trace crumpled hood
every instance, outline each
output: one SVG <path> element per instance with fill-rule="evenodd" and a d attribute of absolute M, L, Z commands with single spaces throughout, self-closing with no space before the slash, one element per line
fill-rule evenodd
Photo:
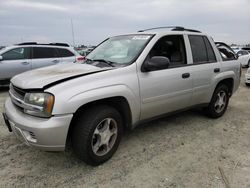
<path fill-rule="evenodd" d="M 81 64 L 69 63 L 70 64 L 65 64 L 46 67 L 25 72 L 16 76 L 11 79 L 11 83 L 17 87 L 24 89 L 41 89 L 48 86 L 61 81 L 65 81 L 70 79 L 100 72 L 111 69 L 109 68 L 100 68 L 90 65 L 85 64 Z"/>

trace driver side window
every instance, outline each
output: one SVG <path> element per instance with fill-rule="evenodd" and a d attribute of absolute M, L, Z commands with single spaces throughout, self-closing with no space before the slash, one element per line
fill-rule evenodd
<path fill-rule="evenodd" d="M 169 66 L 169 68 L 178 67 L 182 66 L 186 64 L 187 64 L 186 57 L 186 52 L 184 43 L 184 39 L 182 35 L 169 35 L 162 38 L 158 41 L 157 42 L 151 50 L 148 56 L 148 58 L 149 62 L 151 58 L 155 56 L 162 56 L 168 58 L 170 63 Z"/>
<path fill-rule="evenodd" d="M 29 48 L 17 48 L 10 50 L 6 52 L 1 56 L 3 56 L 3 60 L 15 60 L 24 59 L 28 59 L 30 58 L 29 53 L 30 55 L 30 51 Z"/>

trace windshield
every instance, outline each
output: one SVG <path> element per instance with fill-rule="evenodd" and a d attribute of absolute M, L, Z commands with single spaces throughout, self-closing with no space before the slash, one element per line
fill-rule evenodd
<path fill-rule="evenodd" d="M 116 64 L 129 64 L 136 59 L 147 43 L 151 38 L 152 35 L 144 35 L 140 34 L 138 35 L 130 35 L 118 36 L 110 38 L 105 41 L 92 51 L 86 58 L 94 61 L 96 60 L 100 60 L 108 62 L 113 62 Z"/>

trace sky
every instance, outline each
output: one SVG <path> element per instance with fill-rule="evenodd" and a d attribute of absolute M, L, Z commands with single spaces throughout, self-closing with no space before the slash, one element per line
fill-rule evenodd
<path fill-rule="evenodd" d="M 22 42 L 34 41 L 41 42 L 65 42 L 71 44 L 96 45 L 108 37 L 121 34 L 135 32 L 142 29 L 154 27 L 174 25 L 200 30 L 210 35 L 217 41 L 223 41 L 229 44 L 233 43 L 240 44 L 250 44 L 250 0 L 121 0 L 39 0 L 0 0 L 0 45 L 9 45 Z M 74 41 L 73 43 L 71 20 L 74 32 Z"/>

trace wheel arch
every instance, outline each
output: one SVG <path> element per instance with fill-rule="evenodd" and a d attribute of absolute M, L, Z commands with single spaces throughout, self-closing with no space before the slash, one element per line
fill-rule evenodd
<path fill-rule="evenodd" d="M 122 119 L 124 123 L 124 128 L 127 129 L 131 129 L 132 127 L 132 112 L 128 101 L 125 97 L 121 96 L 117 96 L 113 97 L 105 98 L 89 102 L 79 107 L 73 115 L 73 117 L 70 124 L 67 136 L 67 144 L 71 143 L 70 142 L 70 136 L 72 132 L 72 130 L 74 126 L 74 122 L 76 121 L 80 114 L 85 113 L 83 112 L 94 106 L 103 105 L 107 105 L 112 107 L 116 109 L 121 115 Z"/>
<path fill-rule="evenodd" d="M 234 87 L 234 79 L 231 77 L 227 78 L 226 78 L 219 81 L 214 89 L 214 92 L 218 86 L 223 85 L 223 84 L 227 86 L 229 90 L 229 96 L 231 97 L 233 93 Z"/>

